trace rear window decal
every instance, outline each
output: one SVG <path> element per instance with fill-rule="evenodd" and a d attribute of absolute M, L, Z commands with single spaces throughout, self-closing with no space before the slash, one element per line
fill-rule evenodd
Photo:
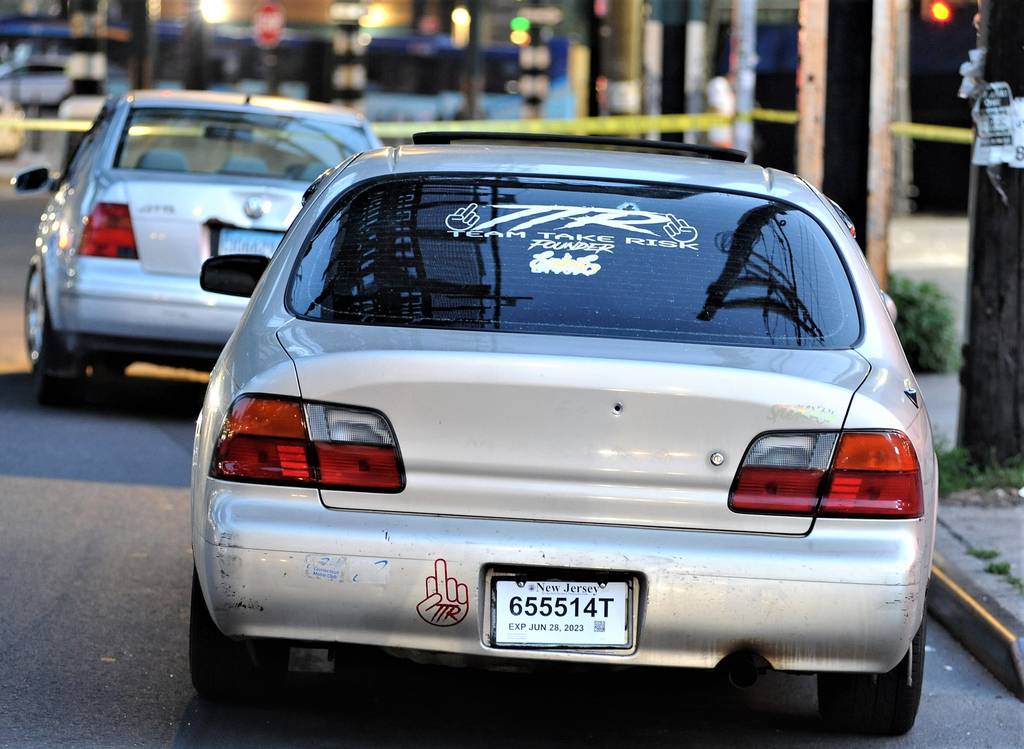
<path fill-rule="evenodd" d="M 596 262 L 600 256 L 593 254 L 574 258 L 568 251 L 561 257 L 555 257 L 554 251 L 549 250 L 534 255 L 529 265 L 532 273 L 568 275 L 575 275 L 592 276 L 601 270 L 601 265 Z"/>
<path fill-rule="evenodd" d="M 567 230 L 599 228 L 634 235 L 622 237 L 625 244 L 696 250 L 699 231 L 686 221 L 672 214 L 640 210 L 632 206 L 617 208 L 600 208 L 583 206 L 509 204 L 489 204 L 486 208 L 509 212 L 481 223 L 480 206 L 474 202 L 459 208 L 446 216 L 445 224 L 453 237 L 486 238 L 529 238 L 533 238 L 552 241 L 562 239 L 579 242 L 589 241 L 613 245 L 602 249 L 610 251 L 614 248 L 614 236 L 568 233 Z M 600 250 L 588 247 L 591 252 Z M 541 227 L 548 230 L 541 231 L 536 228 Z"/>

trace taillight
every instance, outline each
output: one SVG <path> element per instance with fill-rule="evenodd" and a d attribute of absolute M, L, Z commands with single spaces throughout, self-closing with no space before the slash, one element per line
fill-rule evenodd
<path fill-rule="evenodd" d="M 138 254 L 128 205 L 117 203 L 97 203 L 85 222 L 81 241 L 78 251 L 79 255 L 112 258 L 137 259 Z"/>
<path fill-rule="evenodd" d="M 838 435 L 834 433 L 809 433 L 805 434 L 769 434 L 758 437 L 750 447 L 738 472 L 728 504 L 734 511 L 791 514 L 813 514 L 819 500 L 822 482 L 830 466 L 834 446 Z"/>
<path fill-rule="evenodd" d="M 849 432 L 842 435 L 837 449 L 829 486 L 824 493 L 819 516 L 848 516 L 916 518 L 923 514 L 923 498 L 919 463 L 913 445 L 905 435 L 899 432 Z"/>
<path fill-rule="evenodd" d="M 267 396 L 245 395 L 235 400 L 225 421 L 215 449 L 211 469 L 211 477 L 265 483 L 317 486 L 321 488 L 389 492 L 401 491 L 404 487 L 404 476 L 399 449 L 389 422 L 379 412 Z"/>
<path fill-rule="evenodd" d="M 729 500 L 730 509 L 740 512 L 825 516 L 911 518 L 920 517 L 923 511 L 923 498 L 919 464 L 912 443 L 903 433 L 895 431 L 870 432 L 769 434 L 758 437 L 750 447 L 737 474 Z"/>

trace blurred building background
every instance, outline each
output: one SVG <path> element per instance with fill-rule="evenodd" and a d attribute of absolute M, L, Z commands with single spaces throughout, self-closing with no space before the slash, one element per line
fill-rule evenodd
<path fill-rule="evenodd" d="M 477 116 L 492 119 L 516 119 L 524 113 L 523 87 L 533 76 L 524 76 L 524 47 L 544 46 L 546 79 L 536 112 L 542 117 L 563 118 L 631 111 L 646 113 L 704 111 L 707 80 L 729 72 L 731 0 L 376 0 L 358 3 L 358 41 L 367 79 L 360 106 L 373 121 L 433 121 Z M 177 89 L 195 80 L 197 64 L 203 85 L 211 89 L 261 93 L 271 88 L 285 96 L 323 100 L 334 98 L 336 24 L 330 12 L 335 0 L 281 0 L 287 22 L 275 53 L 270 57 L 253 42 L 253 18 L 264 0 L 107 0 L 108 93 L 116 93 L 140 85 Z M 973 1 L 948 0 L 949 15 L 937 19 L 932 13 L 933 0 L 912 0 L 902 119 L 924 123 L 970 127 L 969 110 L 957 96 L 959 66 L 975 43 Z M 0 0 L 0 79 L 16 65 L 32 62 L 56 65 L 69 51 L 68 0 Z M 758 4 L 756 101 L 761 108 L 795 110 L 798 55 L 797 0 L 762 0 Z M 905 153 L 908 165 L 903 193 L 908 208 L 962 212 L 966 207 L 969 153 L 960 145 L 917 142 Z M 754 135 L 758 163 L 794 171 L 795 129 L 789 124 L 758 122 Z M 851 24 L 846 49 L 856 59 L 858 39 L 871 31 Z M 475 100 L 467 103 L 469 67 L 479 71 Z M 474 39 L 468 32 L 472 20 L 478 24 Z"/>

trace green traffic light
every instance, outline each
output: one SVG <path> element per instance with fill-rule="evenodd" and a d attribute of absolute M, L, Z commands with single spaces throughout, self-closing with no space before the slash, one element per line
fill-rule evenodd
<path fill-rule="evenodd" d="M 526 32 L 530 30 L 531 26 L 530 20 L 522 16 L 518 16 L 511 19 L 509 26 L 511 31 L 521 31 Z"/>

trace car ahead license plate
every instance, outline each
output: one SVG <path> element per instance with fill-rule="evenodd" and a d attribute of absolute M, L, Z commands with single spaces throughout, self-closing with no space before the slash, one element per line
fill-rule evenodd
<path fill-rule="evenodd" d="M 269 231 L 221 228 L 219 232 L 217 244 L 217 254 L 222 256 L 240 254 L 263 255 L 267 257 L 272 257 L 284 233 Z"/>
<path fill-rule="evenodd" d="M 630 584 L 623 581 L 587 581 L 577 582 L 558 580 L 524 580 L 520 579 L 496 579 L 494 585 L 494 643 L 499 646 L 561 647 L 588 648 L 629 647 L 631 642 L 630 611 Z"/>

